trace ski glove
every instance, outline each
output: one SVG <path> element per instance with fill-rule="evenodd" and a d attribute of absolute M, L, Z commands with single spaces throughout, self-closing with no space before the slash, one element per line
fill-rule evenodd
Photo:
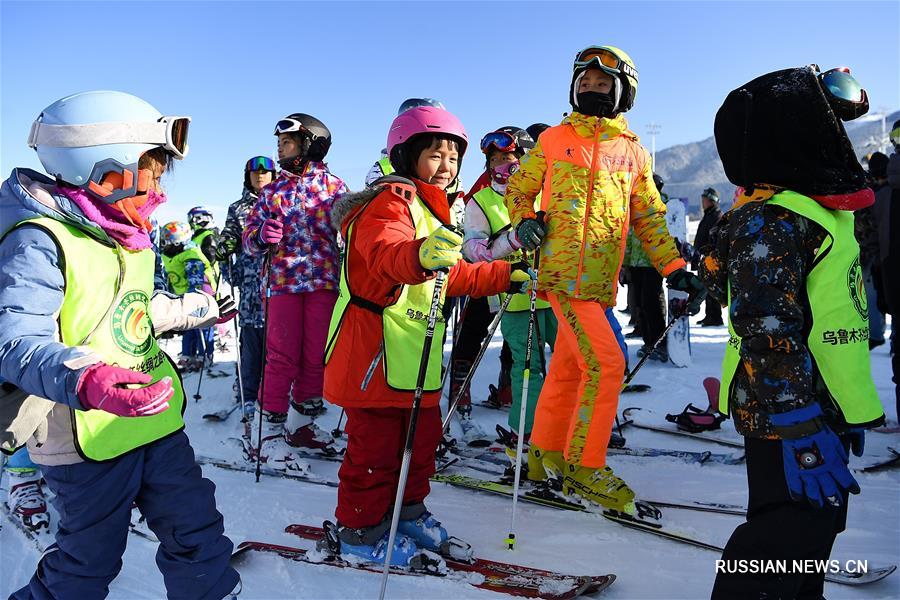
<path fill-rule="evenodd" d="M 276 244 L 280 243 L 283 237 L 283 224 L 280 222 L 273 219 L 266 219 L 260 230 L 260 239 L 265 244 Z"/>
<path fill-rule="evenodd" d="M 169 409 L 169 401 L 174 394 L 171 377 L 165 377 L 152 385 L 153 378 L 147 374 L 102 363 L 98 363 L 89 367 L 82 374 L 76 387 L 78 399 L 86 409 L 96 409 L 124 417 L 133 417 L 154 415 Z"/>
<path fill-rule="evenodd" d="M 851 451 L 855 456 L 859 457 L 863 456 L 865 445 L 865 429 L 861 428 L 852 428 L 846 435 L 850 442 Z"/>
<path fill-rule="evenodd" d="M 234 318 L 237 313 L 237 308 L 233 299 L 230 296 L 226 295 L 216 299 L 218 306 L 219 316 L 215 324 L 222 324 Z"/>
<path fill-rule="evenodd" d="M 667 286 L 672 289 L 682 291 L 688 293 L 689 297 L 689 303 L 686 310 L 689 315 L 695 315 L 699 313 L 703 302 L 707 295 L 707 291 L 701 280 L 695 275 L 682 268 L 671 273 L 667 278 Z"/>
<path fill-rule="evenodd" d="M 418 252 L 420 263 L 425 270 L 435 271 L 452 267 L 462 259 L 461 250 L 463 238 L 459 233 L 446 226 L 442 226 L 427 237 L 420 247 Z"/>
<path fill-rule="evenodd" d="M 519 223 L 516 229 L 516 237 L 518 241 L 526 250 L 531 251 L 540 246 L 546 233 L 546 230 L 543 223 L 536 218 L 528 218 Z"/>
<path fill-rule="evenodd" d="M 825 501 L 837 506 L 841 505 L 843 489 L 854 495 L 860 493 L 860 487 L 848 468 L 848 455 L 839 437 L 822 422 L 822 409 L 817 403 L 806 407 L 768 416 L 775 432 L 781 436 L 785 476 L 790 495 L 795 500 L 806 500 L 817 507 L 823 507 Z M 790 439 L 783 439 L 790 435 L 801 436 Z M 818 426 L 818 431 L 808 432 Z"/>
<path fill-rule="evenodd" d="M 532 283 L 536 278 L 536 274 L 526 262 L 518 262 L 511 265 L 510 278 L 510 285 L 507 292 L 512 294 L 517 293 L 529 293 Z"/>
<path fill-rule="evenodd" d="M 238 252 L 239 248 L 239 242 L 236 238 L 220 236 L 220 240 L 216 247 L 216 259 L 221 262 L 226 262 L 229 256 Z"/>

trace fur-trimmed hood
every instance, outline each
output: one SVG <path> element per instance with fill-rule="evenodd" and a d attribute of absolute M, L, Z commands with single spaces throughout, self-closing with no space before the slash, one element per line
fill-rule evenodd
<path fill-rule="evenodd" d="M 333 204 L 331 215 L 332 225 L 336 231 L 343 233 L 343 224 L 348 217 L 367 204 L 383 191 L 393 184 L 398 184 L 415 188 L 415 183 L 408 179 L 395 175 L 388 175 L 374 181 L 362 191 L 344 194 Z"/>

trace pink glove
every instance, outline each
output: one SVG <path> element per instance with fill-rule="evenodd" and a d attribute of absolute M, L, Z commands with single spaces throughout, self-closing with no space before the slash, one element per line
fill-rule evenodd
<path fill-rule="evenodd" d="M 283 237 L 283 224 L 280 222 L 273 219 L 266 219 L 261 228 L 260 233 L 260 239 L 265 244 L 276 244 L 280 243 Z"/>
<path fill-rule="evenodd" d="M 126 417 L 146 416 L 158 414 L 169 408 L 169 400 L 174 394 L 171 377 L 166 377 L 148 386 L 153 379 L 150 375 L 102 363 L 98 363 L 86 369 L 79 380 L 76 390 L 79 399 L 85 408 L 101 410 L 116 415 Z"/>

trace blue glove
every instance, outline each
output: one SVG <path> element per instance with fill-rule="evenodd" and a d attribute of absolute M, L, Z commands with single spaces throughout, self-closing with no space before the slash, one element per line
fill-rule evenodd
<path fill-rule="evenodd" d="M 782 444 L 785 476 L 791 497 L 795 500 L 806 500 L 820 508 L 826 500 L 837 505 L 841 503 L 841 492 L 845 490 L 857 495 L 861 489 L 848 468 L 848 455 L 837 435 L 823 423 L 814 424 L 823 417 L 819 404 L 813 404 L 807 407 L 769 416 L 775 432 L 782 436 L 790 436 L 791 432 L 819 429 L 810 433 L 801 433 L 799 437 L 781 440 Z"/>

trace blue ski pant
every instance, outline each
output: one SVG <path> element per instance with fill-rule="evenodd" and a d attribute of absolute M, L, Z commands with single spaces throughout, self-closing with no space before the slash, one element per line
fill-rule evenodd
<path fill-rule="evenodd" d="M 187 330 L 182 333 L 182 350 L 181 355 L 189 357 L 201 357 L 205 354 L 207 358 L 211 360 L 213 356 L 215 348 L 215 327 Z"/>
<path fill-rule="evenodd" d="M 242 326 L 240 333 L 241 376 L 244 402 L 254 402 L 258 400 L 258 395 L 262 366 L 263 341 L 264 327 Z"/>
<path fill-rule="evenodd" d="M 135 503 L 145 517 L 150 528 L 160 541 L 155 561 L 163 576 L 169 599 L 221 600 L 235 588 L 240 576 L 229 564 L 234 544 L 224 535 L 223 518 L 216 508 L 213 483 L 203 477 L 185 432 L 178 432 L 108 462 L 85 462 L 62 466 L 43 466 L 45 482 L 55 495 L 53 503 L 60 517 L 56 540 L 43 555 L 29 583 L 10 597 L 14 600 L 36 599 L 40 600 L 63 599 L 92 600 L 106 598 L 109 586 L 122 568 L 122 558 L 128 539 L 132 508 Z"/>

